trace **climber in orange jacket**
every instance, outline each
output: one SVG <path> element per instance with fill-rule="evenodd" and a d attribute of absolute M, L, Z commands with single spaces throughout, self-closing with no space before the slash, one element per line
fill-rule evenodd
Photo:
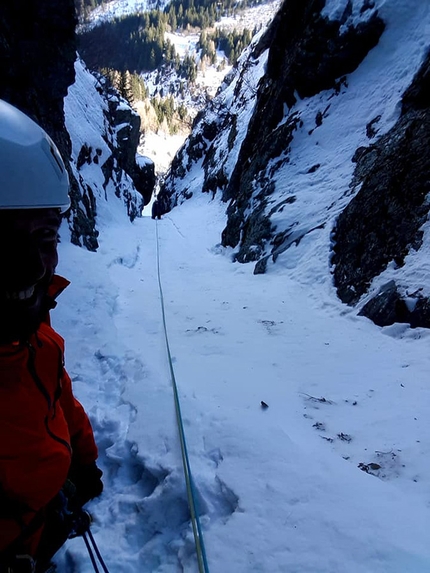
<path fill-rule="evenodd" d="M 62 214 L 69 206 L 67 173 L 58 150 L 44 131 L 28 117 L 9 104 L 0 100 L 0 422 L 0 573 L 42 572 L 48 569 L 51 558 L 68 537 L 74 513 L 88 501 L 102 492 L 101 472 L 96 465 L 97 449 L 89 420 L 82 406 L 73 395 L 71 381 L 64 367 L 64 340 L 50 327 L 49 312 L 56 304 L 55 299 L 69 283 L 54 274 L 58 260 L 57 243 Z"/>

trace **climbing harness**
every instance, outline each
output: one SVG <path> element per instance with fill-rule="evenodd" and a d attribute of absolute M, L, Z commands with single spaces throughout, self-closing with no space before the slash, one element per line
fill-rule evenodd
<path fill-rule="evenodd" d="M 68 518 L 71 520 L 68 538 L 71 539 L 78 537 L 82 537 L 86 546 L 95 573 L 100 573 L 97 563 L 97 558 L 104 573 L 109 573 L 90 529 L 92 518 L 88 512 L 82 508 L 71 510 L 69 508 L 69 501 L 76 493 L 76 489 L 73 483 L 67 480 L 59 496 L 61 504 L 61 510 L 66 519 Z"/>
<path fill-rule="evenodd" d="M 172 360 L 167 332 L 164 300 L 161 280 L 160 269 L 159 239 L 158 230 L 158 220 L 156 220 L 156 242 L 157 270 L 164 334 L 170 372 L 173 389 L 176 415 L 180 441 L 183 466 L 185 477 L 188 501 L 194 538 L 195 542 L 199 573 L 209 573 L 204 541 L 197 509 L 196 493 L 191 470 L 182 418 L 178 390 Z"/>

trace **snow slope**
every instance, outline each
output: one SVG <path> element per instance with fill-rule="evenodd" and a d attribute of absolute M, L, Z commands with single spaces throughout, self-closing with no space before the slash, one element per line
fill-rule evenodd
<path fill-rule="evenodd" d="M 59 272 L 72 280 L 52 316 L 53 324 L 66 339 L 66 364 L 76 392 L 90 414 L 100 451 L 100 465 L 104 471 L 105 492 L 89 506 L 94 516 L 93 532 L 111 573 L 197 571 L 174 410 L 172 390 L 164 340 L 157 272 L 157 234 L 168 331 L 194 478 L 198 492 L 209 567 L 212 573 L 424 573 L 430 571 L 430 524 L 429 331 L 397 324 L 381 329 L 336 299 L 329 268 L 330 229 L 315 231 L 280 256 L 264 275 L 253 276 L 253 265 L 232 264 L 232 250 L 220 247 L 220 233 L 226 224 L 225 205 L 198 192 L 203 177 L 198 165 L 183 182 L 195 195 L 157 223 L 148 216 L 130 223 L 118 212 L 120 202 L 107 200 L 99 211 L 100 249 L 95 254 L 61 242 Z M 340 209 L 352 174 L 351 156 L 358 145 L 366 143 L 365 124 L 380 113 L 379 133 L 387 131 L 398 118 L 400 96 L 419 66 L 428 44 L 428 5 L 420 0 L 377 0 L 388 27 L 379 45 L 348 80 L 348 90 L 336 99 L 328 92 L 296 104 L 304 123 L 293 141 L 289 171 L 276 175 L 277 192 L 298 192 L 302 221 L 310 230 L 326 205 L 335 200 L 334 213 Z M 58 557 L 61 572 L 89 573 L 92 569 L 81 539 L 69 541 Z M 395 272 L 428 282 L 428 233 L 423 249 L 411 255 L 414 262 Z M 325 8 L 333 15 L 346 3 L 330 0 Z M 317 130 L 313 118 L 332 103 Z M 93 164 L 86 167 L 88 177 L 98 177 Z M 247 99 L 242 112 L 248 116 L 253 104 Z M 322 165 L 315 175 L 308 169 L 317 162 Z M 266 59 L 261 55 L 255 81 Z"/>
<path fill-rule="evenodd" d="M 428 331 L 394 327 L 382 329 L 344 309 L 331 291 L 309 291 L 297 283 L 287 268 L 276 267 L 271 274 L 255 277 L 249 265 L 230 264 L 230 253 L 216 244 L 224 221 L 223 206 L 204 197 L 176 209 L 158 223 L 147 217 L 128 225 L 112 224 L 101 232 L 101 249 L 96 255 L 62 242 L 59 271 L 73 280 L 53 316 L 54 324 L 67 340 L 67 364 L 77 393 L 91 415 L 100 449 L 100 463 L 105 473 L 105 493 L 91 506 L 96 520 L 92 529 L 111 572 L 150 571 L 154 572 L 197 571 L 188 516 L 170 380 L 164 344 L 156 270 L 156 223 L 158 227 L 161 273 L 170 343 L 179 389 L 194 479 L 201 497 L 202 519 L 210 571 L 215 572 L 419 573 L 429 570 L 430 487 L 428 410 L 430 397 Z M 76 571 L 92 570 L 81 539 L 70 541 L 59 560 Z M 376 477 L 358 469 L 359 463 L 381 465 Z M 261 399 L 270 407 L 262 410 Z"/>

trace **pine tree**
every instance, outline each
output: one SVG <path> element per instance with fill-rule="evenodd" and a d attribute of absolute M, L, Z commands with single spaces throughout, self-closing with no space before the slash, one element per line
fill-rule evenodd
<path fill-rule="evenodd" d="M 122 97 L 123 97 L 131 104 L 135 103 L 134 102 L 133 92 L 131 84 L 131 77 L 130 72 L 127 70 L 121 74 L 119 83 L 118 90 Z"/>

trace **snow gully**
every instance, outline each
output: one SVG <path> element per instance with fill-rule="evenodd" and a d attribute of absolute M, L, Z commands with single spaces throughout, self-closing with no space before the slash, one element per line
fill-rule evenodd
<path fill-rule="evenodd" d="M 195 489 L 189 459 L 180 405 L 178 390 L 171 355 L 167 331 L 164 300 L 160 272 L 160 257 L 158 227 L 158 220 L 156 220 L 156 242 L 157 264 L 157 272 L 164 334 L 171 378 L 173 388 L 177 423 L 180 441 L 184 473 L 185 477 L 188 501 L 195 544 L 199 573 L 209 573 L 204 540 L 197 508 L 197 503 Z"/>

